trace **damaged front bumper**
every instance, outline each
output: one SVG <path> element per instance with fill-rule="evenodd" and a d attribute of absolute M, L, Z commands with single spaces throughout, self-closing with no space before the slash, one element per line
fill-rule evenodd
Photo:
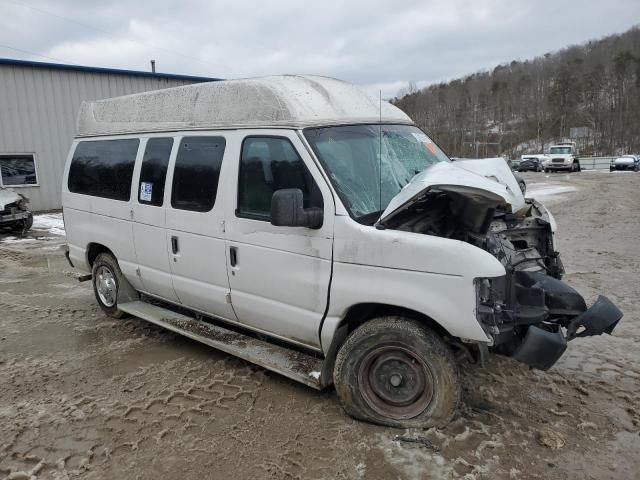
<path fill-rule="evenodd" d="M 4 224 L 12 224 L 18 221 L 22 221 L 26 220 L 30 216 L 30 212 L 26 211 L 17 211 L 13 213 L 1 214 L 0 212 L 0 227 Z"/>
<path fill-rule="evenodd" d="M 508 273 L 505 277 L 477 280 L 478 304 L 477 315 L 482 325 L 494 341 L 492 348 L 495 352 L 510 356 L 534 368 L 546 370 L 555 364 L 567 348 L 567 342 L 575 338 L 612 333 L 624 314 L 606 297 L 601 295 L 591 307 L 587 308 L 584 298 L 574 289 L 565 283 L 541 272 L 516 271 Z"/>

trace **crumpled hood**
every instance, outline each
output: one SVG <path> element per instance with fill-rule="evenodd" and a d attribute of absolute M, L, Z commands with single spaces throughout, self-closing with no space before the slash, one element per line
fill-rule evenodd
<path fill-rule="evenodd" d="M 24 197 L 14 191 L 10 189 L 0 188 L 0 210 L 4 210 L 6 205 L 22 200 Z"/>
<path fill-rule="evenodd" d="M 484 203 L 491 207 L 502 205 L 506 206 L 509 211 L 516 212 L 526 204 L 517 182 L 506 162 L 500 158 L 489 159 L 456 161 L 455 163 L 447 163 L 443 162 L 435 164 L 416 175 L 390 202 L 380 218 L 380 222 L 383 223 L 400 211 L 408 207 L 423 196 L 429 190 L 451 191 L 463 194 L 472 198 L 477 202 Z"/>

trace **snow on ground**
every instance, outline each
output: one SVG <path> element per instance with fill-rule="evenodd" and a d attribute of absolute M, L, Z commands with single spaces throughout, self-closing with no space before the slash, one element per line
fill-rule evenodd
<path fill-rule="evenodd" d="M 543 198 L 547 197 L 556 196 L 567 193 L 576 191 L 579 189 L 576 187 L 556 184 L 540 183 L 538 184 L 533 184 L 527 187 L 526 196 L 534 198 Z"/>
<path fill-rule="evenodd" d="M 62 213 L 56 213 L 52 214 L 44 214 L 34 215 L 33 230 L 47 230 L 50 234 L 64 236 L 65 234 L 64 224 L 63 222 Z"/>
<path fill-rule="evenodd" d="M 22 238 L 14 236 L 8 236 L 6 237 L 1 237 L 0 242 L 1 242 L 5 244 L 12 244 L 23 243 L 36 242 L 40 240 L 37 238 L 32 238 L 28 237 Z"/>

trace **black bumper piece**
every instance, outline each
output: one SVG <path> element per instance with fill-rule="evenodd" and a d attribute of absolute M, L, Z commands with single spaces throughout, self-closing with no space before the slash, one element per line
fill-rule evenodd
<path fill-rule="evenodd" d="M 567 342 L 561 331 L 553 332 L 548 331 L 535 326 L 529 326 L 526 334 L 522 342 L 512 355 L 513 358 L 530 366 L 530 367 L 542 370 L 546 370 L 553 366 L 562 355 L 567 347 Z"/>
<path fill-rule="evenodd" d="M 575 318 L 567 326 L 567 336 L 565 336 L 560 328 L 554 332 L 530 325 L 522 341 L 511 355 L 515 359 L 537 369 L 546 370 L 555 364 L 567 348 L 567 342 L 575 338 L 604 334 L 611 334 L 624 314 L 606 297 L 601 295 L 591 307 Z"/>
<path fill-rule="evenodd" d="M 605 296 L 600 295 L 597 300 L 590 308 L 580 315 L 572 320 L 567 326 L 567 339 L 572 340 L 573 338 L 597 335 L 600 335 L 604 333 L 611 334 L 623 315 L 622 311 Z"/>

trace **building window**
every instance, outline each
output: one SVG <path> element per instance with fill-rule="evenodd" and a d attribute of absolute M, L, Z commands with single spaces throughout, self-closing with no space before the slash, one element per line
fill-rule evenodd
<path fill-rule="evenodd" d="M 0 186 L 22 186 L 37 185 L 37 180 L 34 156 L 31 154 L 17 154 L 13 155 L 0 155 Z"/>
<path fill-rule="evenodd" d="M 237 216 L 253 219 L 269 221 L 271 213 L 271 201 L 274 192 L 280 189 L 298 188 L 303 192 L 303 208 L 316 207 L 323 208 L 323 202 L 321 193 L 294 147 L 288 139 L 279 137 L 246 137 L 243 143 L 239 171 Z"/>
<path fill-rule="evenodd" d="M 182 138 L 177 155 L 174 170 L 171 197 L 172 208 L 200 212 L 208 212 L 214 207 L 221 166 L 227 141 L 222 137 L 198 137 L 186 137 Z"/>
<path fill-rule="evenodd" d="M 139 144 L 139 139 L 121 139 L 117 140 L 82 141 L 76 147 L 69 170 L 68 184 L 69 192 L 129 202 L 134 165 Z"/>

